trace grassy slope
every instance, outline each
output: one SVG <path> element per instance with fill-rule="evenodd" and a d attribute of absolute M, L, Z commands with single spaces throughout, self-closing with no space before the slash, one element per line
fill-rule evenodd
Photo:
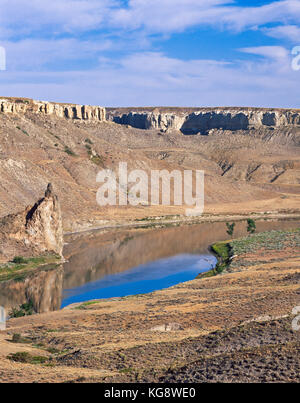
<path fill-rule="evenodd" d="M 29 258 L 24 260 L 24 263 L 16 263 L 10 262 L 4 265 L 0 265 L 0 282 L 12 280 L 20 281 L 24 279 L 27 274 L 42 266 L 43 266 L 44 270 L 47 265 L 49 268 L 53 268 L 56 264 L 60 263 L 61 258 L 57 255 L 49 254 L 51 255 L 46 255 L 38 257 Z"/>
<path fill-rule="evenodd" d="M 235 266 L 235 263 L 230 259 L 234 256 L 240 256 L 247 253 L 253 253 L 262 248 L 266 250 L 282 250 L 287 247 L 293 248 L 294 249 L 299 248 L 300 244 L 299 237 L 300 228 L 288 231 L 272 231 L 256 234 L 235 240 L 222 242 L 218 242 L 212 245 L 211 249 L 218 258 L 218 262 L 215 268 L 205 273 L 200 274 L 197 278 L 205 278 L 214 276 L 220 274 L 230 266 Z"/>

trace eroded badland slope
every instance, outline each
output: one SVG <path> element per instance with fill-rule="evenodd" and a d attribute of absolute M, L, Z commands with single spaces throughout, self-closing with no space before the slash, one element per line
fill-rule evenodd
<path fill-rule="evenodd" d="M 29 239 L 37 242 L 36 247 L 60 253 L 62 245 L 62 232 L 81 229 L 91 226 L 112 226 L 130 221 L 146 219 L 146 224 L 151 224 L 151 217 L 184 214 L 185 208 L 171 206 L 99 207 L 96 203 L 96 174 L 103 168 L 118 169 L 119 162 L 128 162 L 128 169 L 142 169 L 148 172 L 153 169 L 205 169 L 205 217 L 210 220 L 230 215 L 273 212 L 274 216 L 299 214 L 300 166 L 299 111 L 240 108 L 197 109 L 159 108 L 105 110 L 99 107 L 53 104 L 23 99 L 0 99 L 0 217 L 3 224 L 0 236 L 2 247 L 12 233 L 24 238 L 28 229 L 38 237 Z M 37 304 L 36 311 L 49 313 L 8 320 L 6 332 L 0 332 L 0 382 L 126 382 L 139 381 L 174 382 L 178 381 L 213 382 L 253 381 L 262 382 L 299 382 L 299 333 L 292 330 L 292 309 L 299 304 L 299 229 L 256 235 L 234 242 L 235 254 L 230 266 L 222 275 L 199 279 L 150 294 L 85 303 L 55 312 L 50 311 L 59 307 L 63 282 L 62 268 L 33 274 L 24 281 L 14 283 L 21 302 L 24 294 Z M 107 237 L 113 237 L 109 229 L 103 235 L 103 243 L 95 245 L 95 252 L 105 254 L 110 248 Z M 87 262 L 83 259 L 69 269 L 74 276 L 85 276 L 81 270 Z M 56 238 L 55 247 L 46 244 L 50 232 Z M 186 243 L 194 232 L 187 226 Z M 18 223 L 9 233 L 6 223 Z M 79 234 L 72 234 L 78 241 L 78 249 L 81 245 Z M 1 296 L 6 298 L 5 284 Z M 63 229 L 59 218 L 62 211 Z M 113 264 L 108 260 L 108 272 Z M 120 251 L 119 259 L 126 259 Z"/>
<path fill-rule="evenodd" d="M 147 206 L 114 208 L 100 207 L 96 205 L 96 194 L 98 187 L 96 176 L 100 169 L 107 168 L 117 169 L 120 161 L 128 161 L 128 169 L 143 169 L 148 172 L 152 169 L 203 169 L 206 174 L 206 187 L 205 191 L 206 213 L 223 213 L 278 210 L 293 211 L 299 207 L 300 172 L 299 111 L 265 110 L 224 108 L 213 111 L 173 109 L 146 112 L 148 121 L 158 121 L 159 123 L 140 128 L 130 127 L 130 119 L 124 126 L 124 110 L 108 110 L 98 107 L 44 103 L 25 99 L 0 99 L 0 217 L 21 211 L 27 206 L 32 204 L 42 196 L 48 183 L 52 183 L 61 203 L 64 229 L 69 231 L 90 225 L 95 226 L 114 220 L 119 221 L 159 215 L 184 214 L 184 207 Z M 198 130 L 198 135 L 185 135 L 182 131 L 182 125 Z M 181 125 L 173 125 L 171 121 L 181 118 Z M 143 110 L 137 114 L 144 114 Z"/>

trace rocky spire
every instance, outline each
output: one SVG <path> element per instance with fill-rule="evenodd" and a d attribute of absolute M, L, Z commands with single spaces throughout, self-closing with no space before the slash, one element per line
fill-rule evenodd
<path fill-rule="evenodd" d="M 0 260 L 7 260 L 15 256 L 33 256 L 45 253 L 55 253 L 62 256 L 63 244 L 63 233 L 61 212 L 60 205 L 57 195 L 54 193 L 52 184 L 49 183 L 45 192 L 45 196 L 32 206 L 28 207 L 22 212 L 4 217 L 0 220 Z"/>
<path fill-rule="evenodd" d="M 46 190 L 45 194 L 45 198 L 49 198 L 54 196 L 54 194 L 53 185 L 50 183 L 49 183 Z"/>

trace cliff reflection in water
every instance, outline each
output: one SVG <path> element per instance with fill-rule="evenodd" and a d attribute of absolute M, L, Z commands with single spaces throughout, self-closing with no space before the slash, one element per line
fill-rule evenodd
<path fill-rule="evenodd" d="M 102 279 L 106 276 L 124 272 L 141 265 L 161 259 L 183 254 L 200 254 L 207 255 L 209 245 L 217 241 L 228 239 L 225 223 L 207 223 L 195 225 L 183 225 L 179 227 L 172 227 L 156 229 L 151 228 L 106 230 L 67 236 L 64 251 L 64 255 L 67 261 L 64 265 L 49 269 L 43 268 L 30 274 L 22 280 L 0 283 L 0 306 L 4 306 L 8 310 L 31 300 L 37 313 L 46 312 L 60 309 L 64 292 Z M 257 228 L 259 232 L 275 229 L 287 229 L 299 227 L 299 222 L 291 221 L 262 221 L 257 223 Z M 236 224 L 235 237 L 246 236 L 246 225 L 244 221 Z"/>
<path fill-rule="evenodd" d="M 187 253 L 207 254 L 209 245 L 215 242 L 228 239 L 224 222 L 184 225 L 177 227 L 154 229 L 110 230 L 82 235 L 69 236 L 64 251 L 64 255 L 68 261 L 64 266 L 64 290 L 69 290 L 101 279 L 105 276 L 123 272 L 129 269 L 160 259 Z M 299 227 L 299 222 L 287 221 L 262 221 L 257 223 L 257 231 L 260 232 L 275 229 L 286 229 Z M 247 235 L 246 222 L 237 222 L 235 232 L 235 238 Z"/>
<path fill-rule="evenodd" d="M 5 307 L 8 312 L 11 308 L 16 307 L 29 301 L 32 301 L 35 312 L 40 313 L 54 311 L 60 309 L 62 299 L 63 281 L 63 265 L 59 265 L 54 268 L 42 268 L 38 271 L 27 275 L 24 279 L 16 281 L 17 280 L 12 280 L 0 283 L 0 306 Z"/>

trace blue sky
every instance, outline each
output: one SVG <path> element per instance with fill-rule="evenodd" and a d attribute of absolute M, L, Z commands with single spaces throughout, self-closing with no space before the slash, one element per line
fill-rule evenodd
<path fill-rule="evenodd" d="M 53 0 L 49 2 L 17 0 L 1 0 L 0 21 L 0 45 L 6 49 L 7 61 L 7 71 L 0 71 L 0 96 L 21 96 L 44 100 L 92 104 L 108 106 L 143 106 L 150 105 L 165 106 L 239 106 L 300 107 L 298 92 L 300 73 L 291 68 L 292 48 L 300 44 L 300 0 L 257 1 L 239 0 Z"/>

